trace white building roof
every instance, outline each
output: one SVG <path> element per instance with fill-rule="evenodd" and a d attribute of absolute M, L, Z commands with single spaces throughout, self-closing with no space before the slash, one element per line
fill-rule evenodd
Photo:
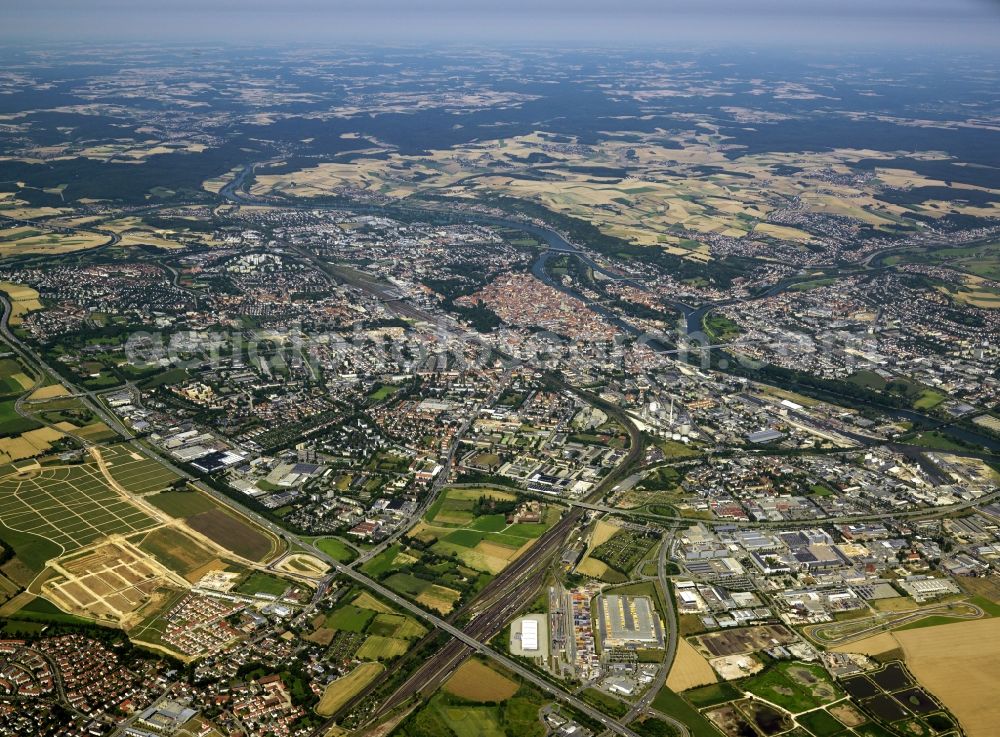
<path fill-rule="evenodd" d="M 523 650 L 538 650 L 538 622 L 533 619 L 523 619 L 521 623 L 521 644 Z"/>

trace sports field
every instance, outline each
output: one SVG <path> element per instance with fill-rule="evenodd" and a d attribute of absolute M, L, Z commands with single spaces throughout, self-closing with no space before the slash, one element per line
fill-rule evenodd
<path fill-rule="evenodd" d="M 0 519 L 7 528 L 43 538 L 59 546 L 64 553 L 74 551 L 109 535 L 139 532 L 156 526 L 158 522 L 137 507 L 108 485 L 100 470 L 93 464 L 39 469 L 28 469 L 10 474 L 0 480 Z"/>

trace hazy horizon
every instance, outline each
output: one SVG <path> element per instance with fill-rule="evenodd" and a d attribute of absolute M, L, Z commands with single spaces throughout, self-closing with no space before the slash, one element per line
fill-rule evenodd
<path fill-rule="evenodd" d="M 399 43 L 592 43 L 649 45 L 672 43 L 701 45 L 780 46 L 790 47 L 996 50 L 1000 29 L 1000 3 L 983 0 L 955 0 L 945 3 L 922 0 L 815 0 L 806 4 L 792 0 L 625 0 L 612 4 L 602 0 L 467 0 L 433 0 L 416 5 L 403 0 L 337 1 L 299 0 L 277 3 L 254 0 L 164 0 L 153 5 L 117 0 L 96 0 L 85 5 L 71 0 L 41 0 L 5 10 L 1 43 L 148 41 L 208 43 Z"/>

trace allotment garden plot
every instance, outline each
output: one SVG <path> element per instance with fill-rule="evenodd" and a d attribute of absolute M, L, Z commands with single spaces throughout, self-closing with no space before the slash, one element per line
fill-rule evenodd
<path fill-rule="evenodd" d="M 126 499 L 109 485 L 98 469 L 92 464 L 47 468 L 23 469 L 0 479 L 0 518 L 5 526 L 15 531 L 29 533 L 49 540 L 68 552 L 84 547 L 110 535 L 126 535 L 155 527 L 158 522 Z"/>

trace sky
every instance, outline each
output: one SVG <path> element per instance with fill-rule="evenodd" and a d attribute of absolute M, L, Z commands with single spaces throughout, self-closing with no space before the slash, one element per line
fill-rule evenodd
<path fill-rule="evenodd" d="M 636 45 L 690 43 L 700 45 L 778 45 L 802 47 L 946 48 L 1000 50 L 1000 0 L 266 0 L 0 0 L 0 41 L 30 43 L 41 41 L 133 41 L 323 43 L 363 42 L 466 43 L 471 42 Z"/>

